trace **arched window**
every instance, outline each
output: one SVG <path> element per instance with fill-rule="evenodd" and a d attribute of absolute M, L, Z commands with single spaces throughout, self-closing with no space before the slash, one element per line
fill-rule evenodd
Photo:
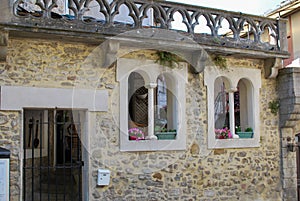
<path fill-rule="evenodd" d="M 156 93 L 155 100 L 155 132 L 159 139 L 160 138 L 159 133 L 169 134 L 169 139 L 175 139 L 176 137 L 178 123 L 177 118 L 178 114 L 177 113 L 178 104 L 176 100 L 176 86 L 177 86 L 175 81 L 174 80 L 171 75 L 165 74 L 160 74 L 157 79 L 157 86 L 155 89 L 155 95 Z M 164 136 L 168 137 L 167 135 Z M 174 138 L 171 137 L 174 136 Z"/>
<path fill-rule="evenodd" d="M 215 129 L 223 129 L 227 128 L 235 133 L 237 132 L 249 130 L 254 127 L 253 120 L 253 112 L 251 109 L 252 101 L 253 87 L 250 81 L 246 79 L 241 79 L 238 83 L 237 87 L 233 87 L 235 88 L 230 91 L 229 82 L 226 78 L 222 77 L 218 77 L 215 81 L 214 88 L 215 91 L 214 96 L 214 111 Z M 230 98 L 231 94 L 233 97 L 232 102 L 230 102 Z M 232 137 L 225 136 L 229 138 L 234 137 L 234 135 L 230 136 Z M 218 138 L 218 136 L 215 137 Z"/>
<path fill-rule="evenodd" d="M 117 79 L 120 83 L 120 151 L 127 151 L 175 150 L 183 150 L 186 146 L 186 139 L 185 135 L 186 131 L 185 108 L 185 85 L 187 81 L 187 66 L 183 65 L 181 68 L 169 69 L 168 67 L 159 65 L 153 61 L 148 61 L 147 66 L 141 65 L 140 61 L 132 59 L 123 59 L 118 59 L 117 68 Z"/>
<path fill-rule="evenodd" d="M 249 147 L 255 147 L 259 146 L 259 140 L 260 136 L 259 129 L 259 89 L 261 85 L 261 75 L 260 70 L 245 68 L 237 68 L 224 70 L 208 68 L 204 70 L 204 79 L 207 86 L 208 120 L 208 148 L 226 148 Z"/>
<path fill-rule="evenodd" d="M 237 130 L 244 131 L 249 130 L 254 128 L 254 114 L 252 109 L 253 95 L 253 86 L 249 80 L 245 79 L 241 79 L 238 83 L 237 90 L 234 95 L 235 99 L 234 98 L 235 104 L 234 102 L 235 108 L 235 123 Z"/>
<path fill-rule="evenodd" d="M 145 86 L 145 82 L 143 78 L 140 74 L 136 72 L 132 72 L 129 77 L 128 80 L 128 103 L 129 101 L 128 108 L 128 124 L 129 130 L 134 128 L 138 128 L 139 129 L 144 133 L 138 138 L 143 139 L 147 136 L 148 118 L 148 90 Z M 136 140 L 136 138 L 131 136 L 129 136 L 129 140 Z"/>
<path fill-rule="evenodd" d="M 215 129 L 221 129 L 226 128 L 224 127 L 230 128 L 229 119 L 229 106 L 230 108 L 229 101 L 229 97 L 226 88 L 228 89 L 229 84 L 227 79 L 223 77 L 219 77 L 215 80 L 214 87 L 214 92 L 215 90 L 214 97 L 214 115 L 215 125 Z"/>

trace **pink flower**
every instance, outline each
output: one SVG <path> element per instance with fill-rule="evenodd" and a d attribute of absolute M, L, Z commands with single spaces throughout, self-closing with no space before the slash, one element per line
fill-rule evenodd
<path fill-rule="evenodd" d="M 137 128 L 130 128 L 128 131 L 129 135 L 129 139 L 132 140 L 138 140 L 136 141 L 140 140 L 144 140 L 145 138 L 144 139 L 144 135 L 143 131 Z"/>
<path fill-rule="evenodd" d="M 219 129 L 215 129 L 215 135 L 216 139 L 226 139 L 231 138 L 233 137 L 229 129 L 226 127 L 227 128 Z"/>
<path fill-rule="evenodd" d="M 228 138 L 232 138 L 233 137 L 230 131 L 230 129 L 228 133 Z"/>

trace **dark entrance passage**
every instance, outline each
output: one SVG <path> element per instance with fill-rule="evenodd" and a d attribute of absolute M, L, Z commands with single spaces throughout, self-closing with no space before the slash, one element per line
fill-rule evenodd
<path fill-rule="evenodd" d="M 82 111 L 64 110 L 24 109 L 24 133 L 23 138 L 24 150 L 23 173 L 23 186 L 24 191 L 23 196 L 25 201 L 71 201 L 82 200 L 82 171 L 83 163 L 82 158 L 81 133 L 83 125 L 82 123 L 84 116 Z"/>

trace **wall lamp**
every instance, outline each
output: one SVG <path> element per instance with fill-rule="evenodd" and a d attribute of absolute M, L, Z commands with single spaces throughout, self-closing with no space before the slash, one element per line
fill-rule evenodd
<path fill-rule="evenodd" d="M 290 152 L 294 152 L 296 151 L 298 147 L 298 143 L 297 143 L 298 141 L 298 137 L 295 137 L 295 140 L 293 138 L 293 141 L 291 137 L 287 137 L 287 150 Z M 295 141 L 296 140 L 296 143 Z"/>

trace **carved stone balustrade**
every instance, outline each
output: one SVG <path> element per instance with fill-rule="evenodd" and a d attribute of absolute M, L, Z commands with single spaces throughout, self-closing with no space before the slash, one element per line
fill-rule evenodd
<path fill-rule="evenodd" d="M 163 1 L 135 0 L 14 0 L 1 0 L 0 7 L 3 13 L 0 22 L 4 29 L 12 32 L 12 35 L 32 36 L 32 32 L 46 35 L 51 33 L 50 37 L 58 36 L 62 36 L 80 39 L 86 42 L 94 42 L 109 36 L 113 36 L 128 31 L 138 29 L 156 29 L 175 30 L 181 34 L 190 37 L 199 44 L 204 46 L 207 51 L 224 54 L 242 54 L 254 57 L 267 58 L 288 58 L 286 39 L 286 24 L 285 20 L 275 20 L 263 17 L 234 12 Z M 257 51 L 262 52 L 257 55 Z"/>

